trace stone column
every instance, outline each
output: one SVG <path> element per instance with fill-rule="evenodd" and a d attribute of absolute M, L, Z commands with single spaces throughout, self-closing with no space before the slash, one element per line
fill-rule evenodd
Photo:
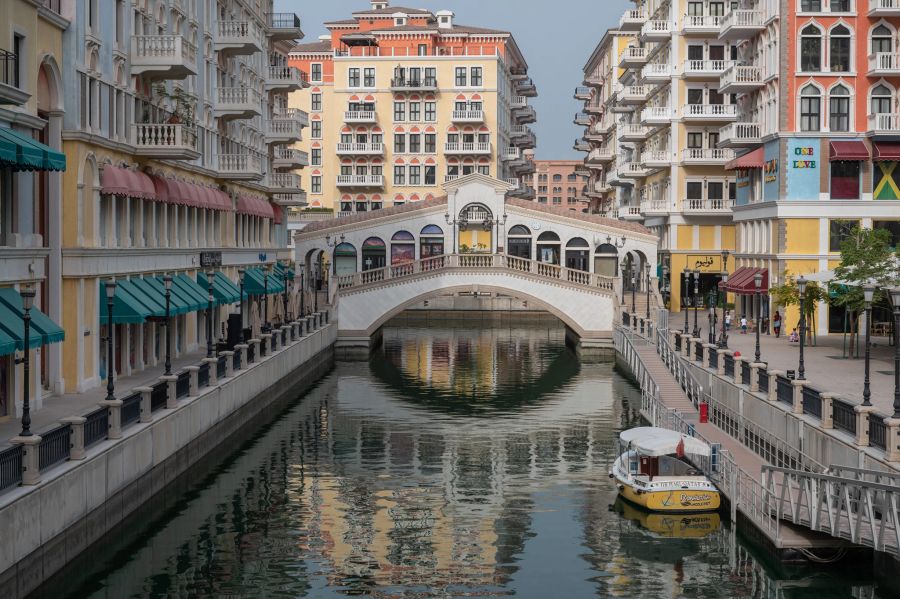
<path fill-rule="evenodd" d="M 261 346 L 262 351 L 260 355 L 267 355 L 271 354 L 273 350 L 272 339 L 272 333 L 264 333 L 260 335 L 261 341 Z"/>
<path fill-rule="evenodd" d="M 218 374 L 217 370 L 218 362 L 218 358 L 205 358 L 201 361 L 204 363 L 209 364 L 209 368 L 208 387 L 217 386 Z"/>
<path fill-rule="evenodd" d="M 185 367 L 185 370 L 189 372 L 189 386 L 188 397 L 196 397 L 198 394 L 199 381 L 198 380 L 198 375 L 200 368 L 199 366 L 192 366 L 194 365 Z"/>
<path fill-rule="evenodd" d="M 254 338 L 249 341 L 250 346 L 253 348 L 254 357 L 254 361 L 259 361 L 260 355 L 260 339 Z"/>
<path fill-rule="evenodd" d="M 61 419 L 61 423 L 69 424 L 71 428 L 70 445 L 70 451 L 69 460 L 80 460 L 85 457 L 84 434 L 84 425 L 87 418 L 80 416 L 72 416 Z"/>
<path fill-rule="evenodd" d="M 225 377 L 230 378 L 234 376 L 234 361 L 233 357 L 235 352 L 233 351 L 223 351 L 218 354 L 225 357 Z"/>
<path fill-rule="evenodd" d="M 682 337 L 682 344 L 681 349 L 683 357 L 688 358 L 689 360 L 691 353 L 691 341 L 692 339 L 690 335 L 684 334 Z"/>
<path fill-rule="evenodd" d="M 884 422 L 887 427 L 886 436 L 886 459 L 890 462 L 900 462 L 900 419 L 896 418 L 886 418 Z"/>
<path fill-rule="evenodd" d="M 858 405 L 853 408 L 856 413 L 856 442 L 859 447 L 869 447 L 869 421 L 871 413 L 875 411 L 875 406 L 866 406 Z"/>
<path fill-rule="evenodd" d="M 40 482 L 39 461 L 39 457 L 38 446 L 43 438 L 38 435 L 33 435 L 25 437 L 17 436 L 10 439 L 10 443 L 22 445 L 22 486 L 28 486 L 35 485 Z"/>
<path fill-rule="evenodd" d="M 141 404 L 140 417 L 139 421 L 143 423 L 150 422 L 152 419 L 152 403 L 151 399 L 153 388 L 149 386 L 141 386 L 133 389 L 133 391 L 141 394 Z"/>
<path fill-rule="evenodd" d="M 177 391 L 176 387 L 178 375 L 160 376 L 160 380 L 167 382 L 167 392 L 166 409 L 175 409 L 177 406 Z"/>
<path fill-rule="evenodd" d="M 792 380 L 793 392 L 793 405 L 792 412 L 796 414 L 803 414 L 803 388 L 807 380 Z"/>
<path fill-rule="evenodd" d="M 108 439 L 120 439 L 122 435 L 121 420 L 121 407 L 123 403 L 122 400 L 117 399 L 113 400 L 103 400 L 98 403 L 100 405 L 108 408 Z"/>
<path fill-rule="evenodd" d="M 762 363 L 750 362 L 750 377 L 751 379 L 749 383 L 751 392 L 759 392 L 759 373 L 760 369 L 765 368 L 766 364 Z"/>
<path fill-rule="evenodd" d="M 724 357 L 729 353 L 728 350 L 721 349 L 717 349 L 714 344 L 708 344 L 709 349 L 710 353 L 715 352 L 717 356 L 717 364 L 716 371 L 719 376 L 724 376 L 725 372 L 725 362 Z"/>
<path fill-rule="evenodd" d="M 768 395 L 768 400 L 771 402 L 777 402 L 777 377 L 785 375 L 784 371 L 773 370 L 769 370 L 768 373 L 769 382 Z"/>
<path fill-rule="evenodd" d="M 248 344 L 235 344 L 235 351 L 240 354 L 240 369 L 242 370 L 247 368 Z"/>
<path fill-rule="evenodd" d="M 821 400 L 821 427 L 824 429 L 833 429 L 833 401 L 839 396 L 835 393 L 829 392 L 823 392 L 820 394 Z"/>
<path fill-rule="evenodd" d="M 739 356 L 734 358 L 734 370 L 733 377 L 734 383 L 739 385 L 744 384 L 743 379 L 743 373 L 742 366 L 744 359 Z M 732 355 L 734 353 L 729 351 Z"/>

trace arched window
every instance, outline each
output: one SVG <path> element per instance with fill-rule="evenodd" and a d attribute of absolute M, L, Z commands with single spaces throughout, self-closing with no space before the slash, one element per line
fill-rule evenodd
<path fill-rule="evenodd" d="M 850 122 L 850 92 L 848 88 L 839 84 L 831 90 L 829 101 L 829 127 L 831 131 L 837 131 L 842 132 L 849 131 Z"/>
<path fill-rule="evenodd" d="M 891 53 L 893 48 L 892 33 L 890 29 L 884 25 L 879 25 L 872 30 L 871 37 L 871 52 L 874 56 L 880 53 L 888 54 Z"/>
<path fill-rule="evenodd" d="M 819 89 L 813 85 L 809 84 L 801 90 L 800 100 L 800 127 L 801 131 L 820 131 L 821 125 L 821 94 Z"/>
<path fill-rule="evenodd" d="M 879 84 L 871 90 L 871 102 L 870 106 L 872 114 L 890 114 L 892 111 L 892 94 L 890 88 L 882 84 Z"/>
<path fill-rule="evenodd" d="M 551 231 L 545 231 L 538 236 L 538 241 L 543 242 L 559 242 L 560 240 L 559 236 L 555 233 Z"/>
<path fill-rule="evenodd" d="M 530 236 L 531 234 L 530 230 L 526 227 L 522 225 L 516 225 L 509 229 L 508 235 L 525 235 Z"/>
<path fill-rule="evenodd" d="M 831 29 L 829 43 L 829 64 L 831 72 L 850 72 L 851 50 L 851 37 L 850 30 L 843 25 L 838 25 Z"/>
<path fill-rule="evenodd" d="M 814 25 L 809 25 L 801 31 L 800 64 L 800 70 L 804 72 L 820 72 L 822 69 L 822 32 Z"/>
<path fill-rule="evenodd" d="M 443 231 L 440 226 L 434 225 L 426 225 L 421 231 L 420 235 L 443 235 Z"/>

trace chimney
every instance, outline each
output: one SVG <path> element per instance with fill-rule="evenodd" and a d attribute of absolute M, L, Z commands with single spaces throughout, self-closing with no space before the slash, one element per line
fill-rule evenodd
<path fill-rule="evenodd" d="M 376 10 L 383 9 L 387 8 L 389 4 L 388 0 L 371 0 L 371 6 L 372 10 Z"/>
<path fill-rule="evenodd" d="M 448 10 L 441 10 L 436 13 L 438 24 L 439 29 L 451 29 L 453 26 L 453 19 L 455 15 L 452 11 Z"/>

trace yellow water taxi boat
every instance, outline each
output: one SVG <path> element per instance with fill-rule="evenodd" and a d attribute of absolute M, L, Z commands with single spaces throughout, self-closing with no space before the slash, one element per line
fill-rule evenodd
<path fill-rule="evenodd" d="M 713 483 L 689 462 L 689 456 L 709 457 L 712 453 L 709 445 L 699 439 L 670 430 L 654 427 L 639 427 L 621 432 L 619 438 L 620 445 L 624 450 L 614 463 L 609 476 L 615 479 L 620 495 L 625 499 L 650 511 L 675 513 L 713 511 L 720 507 L 720 495 Z"/>

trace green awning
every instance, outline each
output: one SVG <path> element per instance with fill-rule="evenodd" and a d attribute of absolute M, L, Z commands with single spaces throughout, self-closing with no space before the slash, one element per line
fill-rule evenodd
<path fill-rule="evenodd" d="M 124 291 L 147 309 L 151 317 L 164 317 L 165 313 L 165 307 L 164 302 L 160 304 L 155 296 L 150 293 L 137 283 L 140 279 L 124 280 L 117 281 L 118 286 L 123 288 Z"/>
<path fill-rule="evenodd" d="M 248 269 L 245 272 L 244 291 L 250 295 L 264 295 L 267 289 L 269 294 L 283 293 L 284 289 L 283 281 L 274 276 L 274 274 L 268 276 L 268 282 L 266 286 L 265 275 L 263 269 L 257 267 Z"/>
<path fill-rule="evenodd" d="M 0 127 L 0 166 L 8 167 L 14 170 L 43 170 L 64 171 L 66 167 L 66 158 L 64 154 L 49 147 L 20 132 L 4 127 Z"/>
<path fill-rule="evenodd" d="M 221 305 L 237 303 L 240 299 L 240 290 L 222 272 L 216 271 L 213 280 L 213 293 L 216 305 Z M 208 289 L 208 279 L 205 272 L 199 272 L 197 276 L 197 284 L 204 289 Z"/>
<path fill-rule="evenodd" d="M 295 273 L 293 269 L 289 267 L 287 267 L 280 263 L 275 263 L 273 270 L 273 274 L 279 281 L 283 282 L 285 277 L 285 272 L 287 275 L 287 280 L 293 280 L 295 276 Z"/>
<path fill-rule="evenodd" d="M 187 308 L 187 312 L 199 311 L 203 306 L 205 308 L 206 301 L 201 302 L 188 290 L 184 286 L 177 276 L 172 277 L 171 294 L 173 297 L 177 296 Z"/>
<path fill-rule="evenodd" d="M 11 338 L 14 342 L 13 351 L 24 349 L 24 324 L 20 316 L 13 310 L 4 303 L 0 303 L 0 330 L 2 330 L 5 336 Z M 33 349 L 41 346 L 42 342 L 41 335 L 32 328 L 29 334 L 29 348 Z"/>
<path fill-rule="evenodd" d="M 165 316 L 165 286 L 162 277 L 151 277 L 131 279 L 138 287 L 142 289 L 160 305 L 163 306 L 163 316 Z M 188 304 L 175 291 L 174 282 L 170 296 L 170 316 L 174 316 L 186 313 L 192 311 Z"/>
<path fill-rule="evenodd" d="M 127 280 L 117 281 L 112 310 L 112 320 L 114 324 L 136 324 L 143 323 L 151 314 L 149 309 L 129 292 L 132 287 Z M 98 305 L 99 321 L 101 325 L 108 323 L 109 316 L 105 285 L 105 281 L 101 280 L 99 284 L 99 297 Z"/>
<path fill-rule="evenodd" d="M 199 305 L 195 310 L 205 310 L 208 306 L 208 289 L 199 285 L 184 272 L 173 277 L 173 284 L 179 284 L 184 291 L 192 297 Z"/>
<path fill-rule="evenodd" d="M 29 312 L 31 319 L 29 336 L 35 335 L 38 340 L 37 346 L 64 341 L 64 330 L 37 308 L 33 307 Z M 19 349 L 24 349 L 24 325 L 23 321 L 24 313 L 23 301 L 21 296 L 14 288 L 0 288 L 0 303 L 8 309 L 18 320 L 8 324 L 15 330 L 8 331 L 13 338 L 20 339 Z M 33 343 L 30 339 L 28 344 L 34 347 Z M 15 329 L 18 324 L 18 333 Z"/>
<path fill-rule="evenodd" d="M 13 353 L 16 349 L 16 340 L 8 334 L 0 326 L 0 356 L 7 355 Z"/>

